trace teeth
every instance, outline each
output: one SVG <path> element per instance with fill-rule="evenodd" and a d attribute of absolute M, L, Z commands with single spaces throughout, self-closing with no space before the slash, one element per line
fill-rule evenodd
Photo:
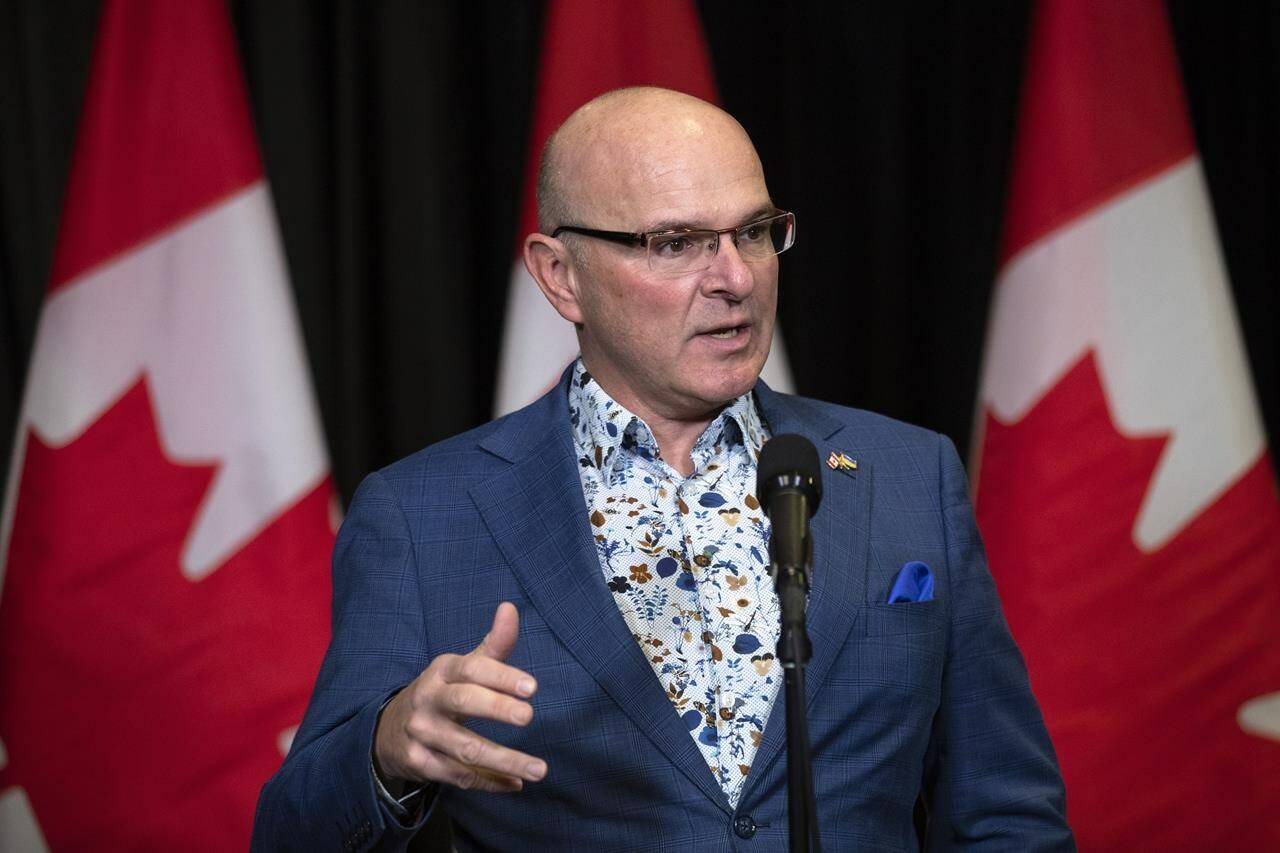
<path fill-rule="evenodd" d="M 715 338 L 726 339 L 734 337 L 738 334 L 739 329 L 737 327 L 720 332 L 711 333 L 710 336 Z"/>

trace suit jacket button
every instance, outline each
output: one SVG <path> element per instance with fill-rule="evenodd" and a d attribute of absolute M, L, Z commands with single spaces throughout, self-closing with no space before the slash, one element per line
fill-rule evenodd
<path fill-rule="evenodd" d="M 735 818 L 733 825 L 733 830 L 738 837 L 745 839 L 749 839 L 754 836 L 757 826 L 751 816 L 747 815 L 741 815 Z"/>

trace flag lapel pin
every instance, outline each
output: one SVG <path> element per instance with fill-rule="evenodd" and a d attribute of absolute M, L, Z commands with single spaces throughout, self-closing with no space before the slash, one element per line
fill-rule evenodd
<path fill-rule="evenodd" d="M 832 451 L 827 460 L 827 466 L 833 470 L 839 470 L 851 475 L 858 470 L 858 465 L 857 460 L 842 452 Z"/>

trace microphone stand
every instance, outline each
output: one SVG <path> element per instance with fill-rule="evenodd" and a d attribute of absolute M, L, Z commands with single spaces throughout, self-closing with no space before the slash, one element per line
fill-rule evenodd
<path fill-rule="evenodd" d="M 780 633 L 776 655 L 784 671 L 785 706 L 787 729 L 787 771 L 790 850 L 794 853 L 816 853 L 820 850 L 813 785 L 805 699 L 805 667 L 811 658 L 811 645 L 806 628 L 805 613 L 809 581 L 808 567 L 811 560 L 812 541 L 807 534 L 807 513 L 788 512 L 790 502 L 781 502 L 773 518 L 775 534 L 771 539 L 776 543 L 778 525 L 799 525 L 798 535 L 790 541 L 803 544 L 800 554 L 775 554 L 772 567 L 780 605 Z"/>

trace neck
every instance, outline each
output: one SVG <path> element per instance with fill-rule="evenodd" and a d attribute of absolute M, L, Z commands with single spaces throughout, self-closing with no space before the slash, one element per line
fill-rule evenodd
<path fill-rule="evenodd" d="M 693 473 L 692 449 L 698 438 L 728 403 L 721 404 L 705 410 L 691 406 L 688 412 L 673 408 L 669 410 L 649 402 L 642 396 L 632 392 L 625 383 L 614 381 L 613 377 L 596 373 L 584 357 L 584 366 L 604 391 L 618 403 L 643 420 L 652 434 L 663 460 L 684 478 Z"/>
<path fill-rule="evenodd" d="M 714 416 L 714 412 L 703 419 L 695 421 L 665 419 L 656 414 L 640 415 L 648 426 L 653 435 L 663 459 L 684 478 L 693 473 L 692 449 L 697 440 Z"/>

